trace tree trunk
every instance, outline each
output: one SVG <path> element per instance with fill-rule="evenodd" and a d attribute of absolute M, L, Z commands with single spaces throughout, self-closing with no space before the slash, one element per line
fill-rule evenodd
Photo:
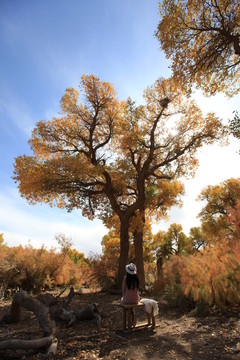
<path fill-rule="evenodd" d="M 159 256 L 157 260 L 157 279 L 160 284 L 160 281 L 163 285 L 163 257 L 161 256 Z"/>
<path fill-rule="evenodd" d="M 135 262 L 136 262 L 138 277 L 139 275 L 140 287 L 143 289 L 145 289 L 145 273 L 144 269 L 143 250 L 143 233 L 141 232 L 137 232 L 137 230 L 134 234 L 134 240 L 135 258 Z"/>
<path fill-rule="evenodd" d="M 125 217 L 121 217 L 123 218 L 120 218 L 120 252 L 119 263 L 117 279 L 117 287 L 120 289 L 122 285 L 122 281 L 124 276 L 126 272 L 125 267 L 128 263 L 129 245 L 129 219 Z"/>
<path fill-rule="evenodd" d="M 145 290 L 145 273 L 144 269 L 143 250 L 143 238 L 145 222 L 145 217 L 144 200 L 141 207 L 139 211 L 138 216 L 138 225 L 135 231 L 134 232 L 134 242 L 135 256 L 138 276 L 139 276 L 140 283 L 140 287 L 144 290 Z"/>
<path fill-rule="evenodd" d="M 162 280 L 163 278 L 163 257 L 161 256 L 159 256 L 157 260 L 157 279 Z"/>

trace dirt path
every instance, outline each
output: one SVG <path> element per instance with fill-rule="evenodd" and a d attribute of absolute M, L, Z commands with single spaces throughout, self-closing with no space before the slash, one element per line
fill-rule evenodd
<path fill-rule="evenodd" d="M 102 359 L 135 360 L 150 359 L 155 360 L 164 359 L 168 360 L 175 359 L 192 359 L 196 360 L 217 359 L 240 359 L 240 319 L 239 314 L 232 315 L 200 317 L 194 317 L 189 314 L 180 314 L 171 310 L 162 302 L 160 306 L 160 312 L 156 321 L 157 328 L 137 329 L 131 332 L 122 330 L 122 309 L 114 304 L 119 300 L 119 296 L 99 293 L 95 294 L 83 294 L 74 298 L 71 305 L 72 309 L 84 306 L 91 301 L 101 304 L 102 321 L 101 328 L 97 328 L 96 320 L 78 322 L 69 328 L 61 324 L 57 323 L 57 335 L 59 342 L 56 359 L 72 360 L 77 359 Z M 41 337 L 42 335 L 36 320 L 31 312 L 24 311 L 22 323 L 9 326 L 0 325 L 0 341 L 7 338 L 14 338 L 29 339 Z M 34 360 L 43 358 L 43 354 L 30 353 L 15 351 L 0 352 L 0 360 L 16 359 Z M 143 309 L 138 309 L 138 322 L 146 321 L 146 316 Z M 2 304 L 0 311 L 0 318 L 9 309 Z"/>

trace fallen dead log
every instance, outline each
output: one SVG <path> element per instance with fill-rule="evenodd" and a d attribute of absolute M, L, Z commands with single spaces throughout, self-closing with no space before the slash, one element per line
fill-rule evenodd
<path fill-rule="evenodd" d="M 47 348 L 47 352 L 45 356 L 43 357 L 46 359 L 50 359 L 52 355 L 56 355 L 58 343 L 58 339 L 53 337 L 54 336 L 48 336 L 50 337 L 45 337 L 40 339 L 30 340 L 15 339 L 7 340 L 0 342 L 0 350 L 34 350 L 43 349 Z"/>
<path fill-rule="evenodd" d="M 76 320 L 76 316 L 74 312 L 70 310 L 66 310 L 65 308 L 57 308 L 54 313 L 54 317 L 68 324 L 67 325 L 67 326 L 71 326 L 75 321 Z"/>
<path fill-rule="evenodd" d="M 61 298 L 61 296 L 66 290 L 66 288 L 62 291 L 56 296 L 55 296 L 50 293 L 40 293 L 36 298 L 42 303 L 50 307 L 56 305 L 60 302 L 63 302 L 63 304 L 68 305 L 70 304 L 74 296 L 81 296 L 82 294 L 74 290 L 73 286 L 71 286 L 70 289 L 68 296 L 65 299 Z"/>
<path fill-rule="evenodd" d="M 77 319 L 82 321 L 85 320 L 90 320 L 95 318 L 97 323 L 97 326 L 100 327 L 101 323 L 101 318 L 99 310 L 98 304 L 94 303 L 88 305 L 79 311 L 75 312 Z"/>
<path fill-rule="evenodd" d="M 53 336 L 49 336 L 40 339 L 28 340 L 17 339 L 13 339 L 7 340 L 0 342 L 0 350 L 15 349 L 38 349 L 43 348 L 50 347 L 54 340 Z"/>
<path fill-rule="evenodd" d="M 9 324 L 12 323 L 16 323 L 20 321 L 21 317 L 22 307 L 28 310 L 33 312 L 36 316 L 45 336 L 51 336 L 54 332 L 54 323 L 51 321 L 48 308 L 38 300 L 32 297 L 28 294 L 25 291 L 21 290 L 14 296 L 11 307 L 10 314 L 5 316 L 2 321 Z"/>
<path fill-rule="evenodd" d="M 20 291 L 14 296 L 11 307 L 10 314 L 5 316 L 2 321 L 9 324 L 19 322 L 21 318 L 21 312 L 22 308 L 26 309 L 33 312 L 37 318 L 40 326 L 44 333 L 44 337 L 39 339 L 28 340 L 18 339 L 11 339 L 0 342 L 0 350 L 10 350 L 19 349 L 26 350 L 30 349 L 35 350 L 43 348 L 49 348 L 45 357 L 50 359 L 51 355 L 56 355 L 58 342 L 54 335 L 55 328 L 54 323 L 50 318 L 49 310 L 47 306 L 46 306 L 36 299 L 32 297 L 24 291 Z"/>
<path fill-rule="evenodd" d="M 38 300 L 32 297 L 24 291 L 20 291 L 14 296 L 11 307 L 10 314 L 6 315 L 2 320 L 5 324 L 9 324 L 19 322 L 21 318 L 22 308 L 26 309 L 33 312 L 37 318 L 40 326 L 44 334 L 43 338 L 33 340 L 11 339 L 0 342 L 0 350 L 27 349 L 36 350 L 42 348 L 48 348 L 45 358 L 50 358 L 51 356 L 56 354 L 57 350 L 58 340 L 54 335 L 55 329 L 54 323 L 50 318 L 49 307 L 45 305 Z M 59 319 L 67 323 L 68 326 L 72 325 L 75 321 L 77 319 L 81 321 L 95 319 L 99 328 L 101 324 L 101 317 L 98 304 L 92 303 L 79 310 L 74 312 L 71 310 L 66 309 L 62 307 L 56 309 L 56 314 Z M 76 295 L 73 289 L 72 291 L 72 295 Z"/>
<path fill-rule="evenodd" d="M 63 299 L 60 299 L 61 295 L 66 291 L 66 288 L 59 293 L 59 294 L 55 296 L 52 294 L 48 292 L 44 293 L 40 293 L 36 298 L 42 303 L 48 306 L 53 306 L 57 304 L 59 304 L 57 303 Z"/>
<path fill-rule="evenodd" d="M 52 310 L 52 315 L 55 320 L 60 320 L 68 324 L 67 325 L 67 326 L 71 326 L 76 320 L 82 321 L 96 319 L 97 325 L 99 328 L 101 324 L 101 316 L 99 310 L 98 304 L 92 303 L 77 311 L 72 311 L 72 310 L 61 307 L 57 307 L 53 312 Z"/>
<path fill-rule="evenodd" d="M 52 294 L 48 293 L 42 293 L 40 294 L 35 298 L 43 304 L 47 306 L 52 306 L 57 304 L 58 302 L 58 298 L 54 297 Z"/>
<path fill-rule="evenodd" d="M 49 347 L 49 348 L 45 356 L 46 359 L 51 358 L 51 355 L 56 355 L 58 343 L 58 339 L 56 338 L 55 338 Z"/>

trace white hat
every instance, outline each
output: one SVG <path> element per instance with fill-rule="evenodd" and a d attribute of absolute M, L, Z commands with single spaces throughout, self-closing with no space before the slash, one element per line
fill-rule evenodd
<path fill-rule="evenodd" d="M 137 269 L 135 265 L 133 263 L 129 263 L 131 264 L 126 265 L 126 270 L 129 274 L 133 275 L 137 273 Z"/>

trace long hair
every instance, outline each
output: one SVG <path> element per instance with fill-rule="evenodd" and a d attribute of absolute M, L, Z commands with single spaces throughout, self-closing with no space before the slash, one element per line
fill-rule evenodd
<path fill-rule="evenodd" d="M 126 278 L 126 284 L 128 289 L 130 290 L 131 288 L 134 289 L 136 285 L 137 289 L 139 289 L 139 279 L 137 274 L 129 274 L 127 271 Z"/>

